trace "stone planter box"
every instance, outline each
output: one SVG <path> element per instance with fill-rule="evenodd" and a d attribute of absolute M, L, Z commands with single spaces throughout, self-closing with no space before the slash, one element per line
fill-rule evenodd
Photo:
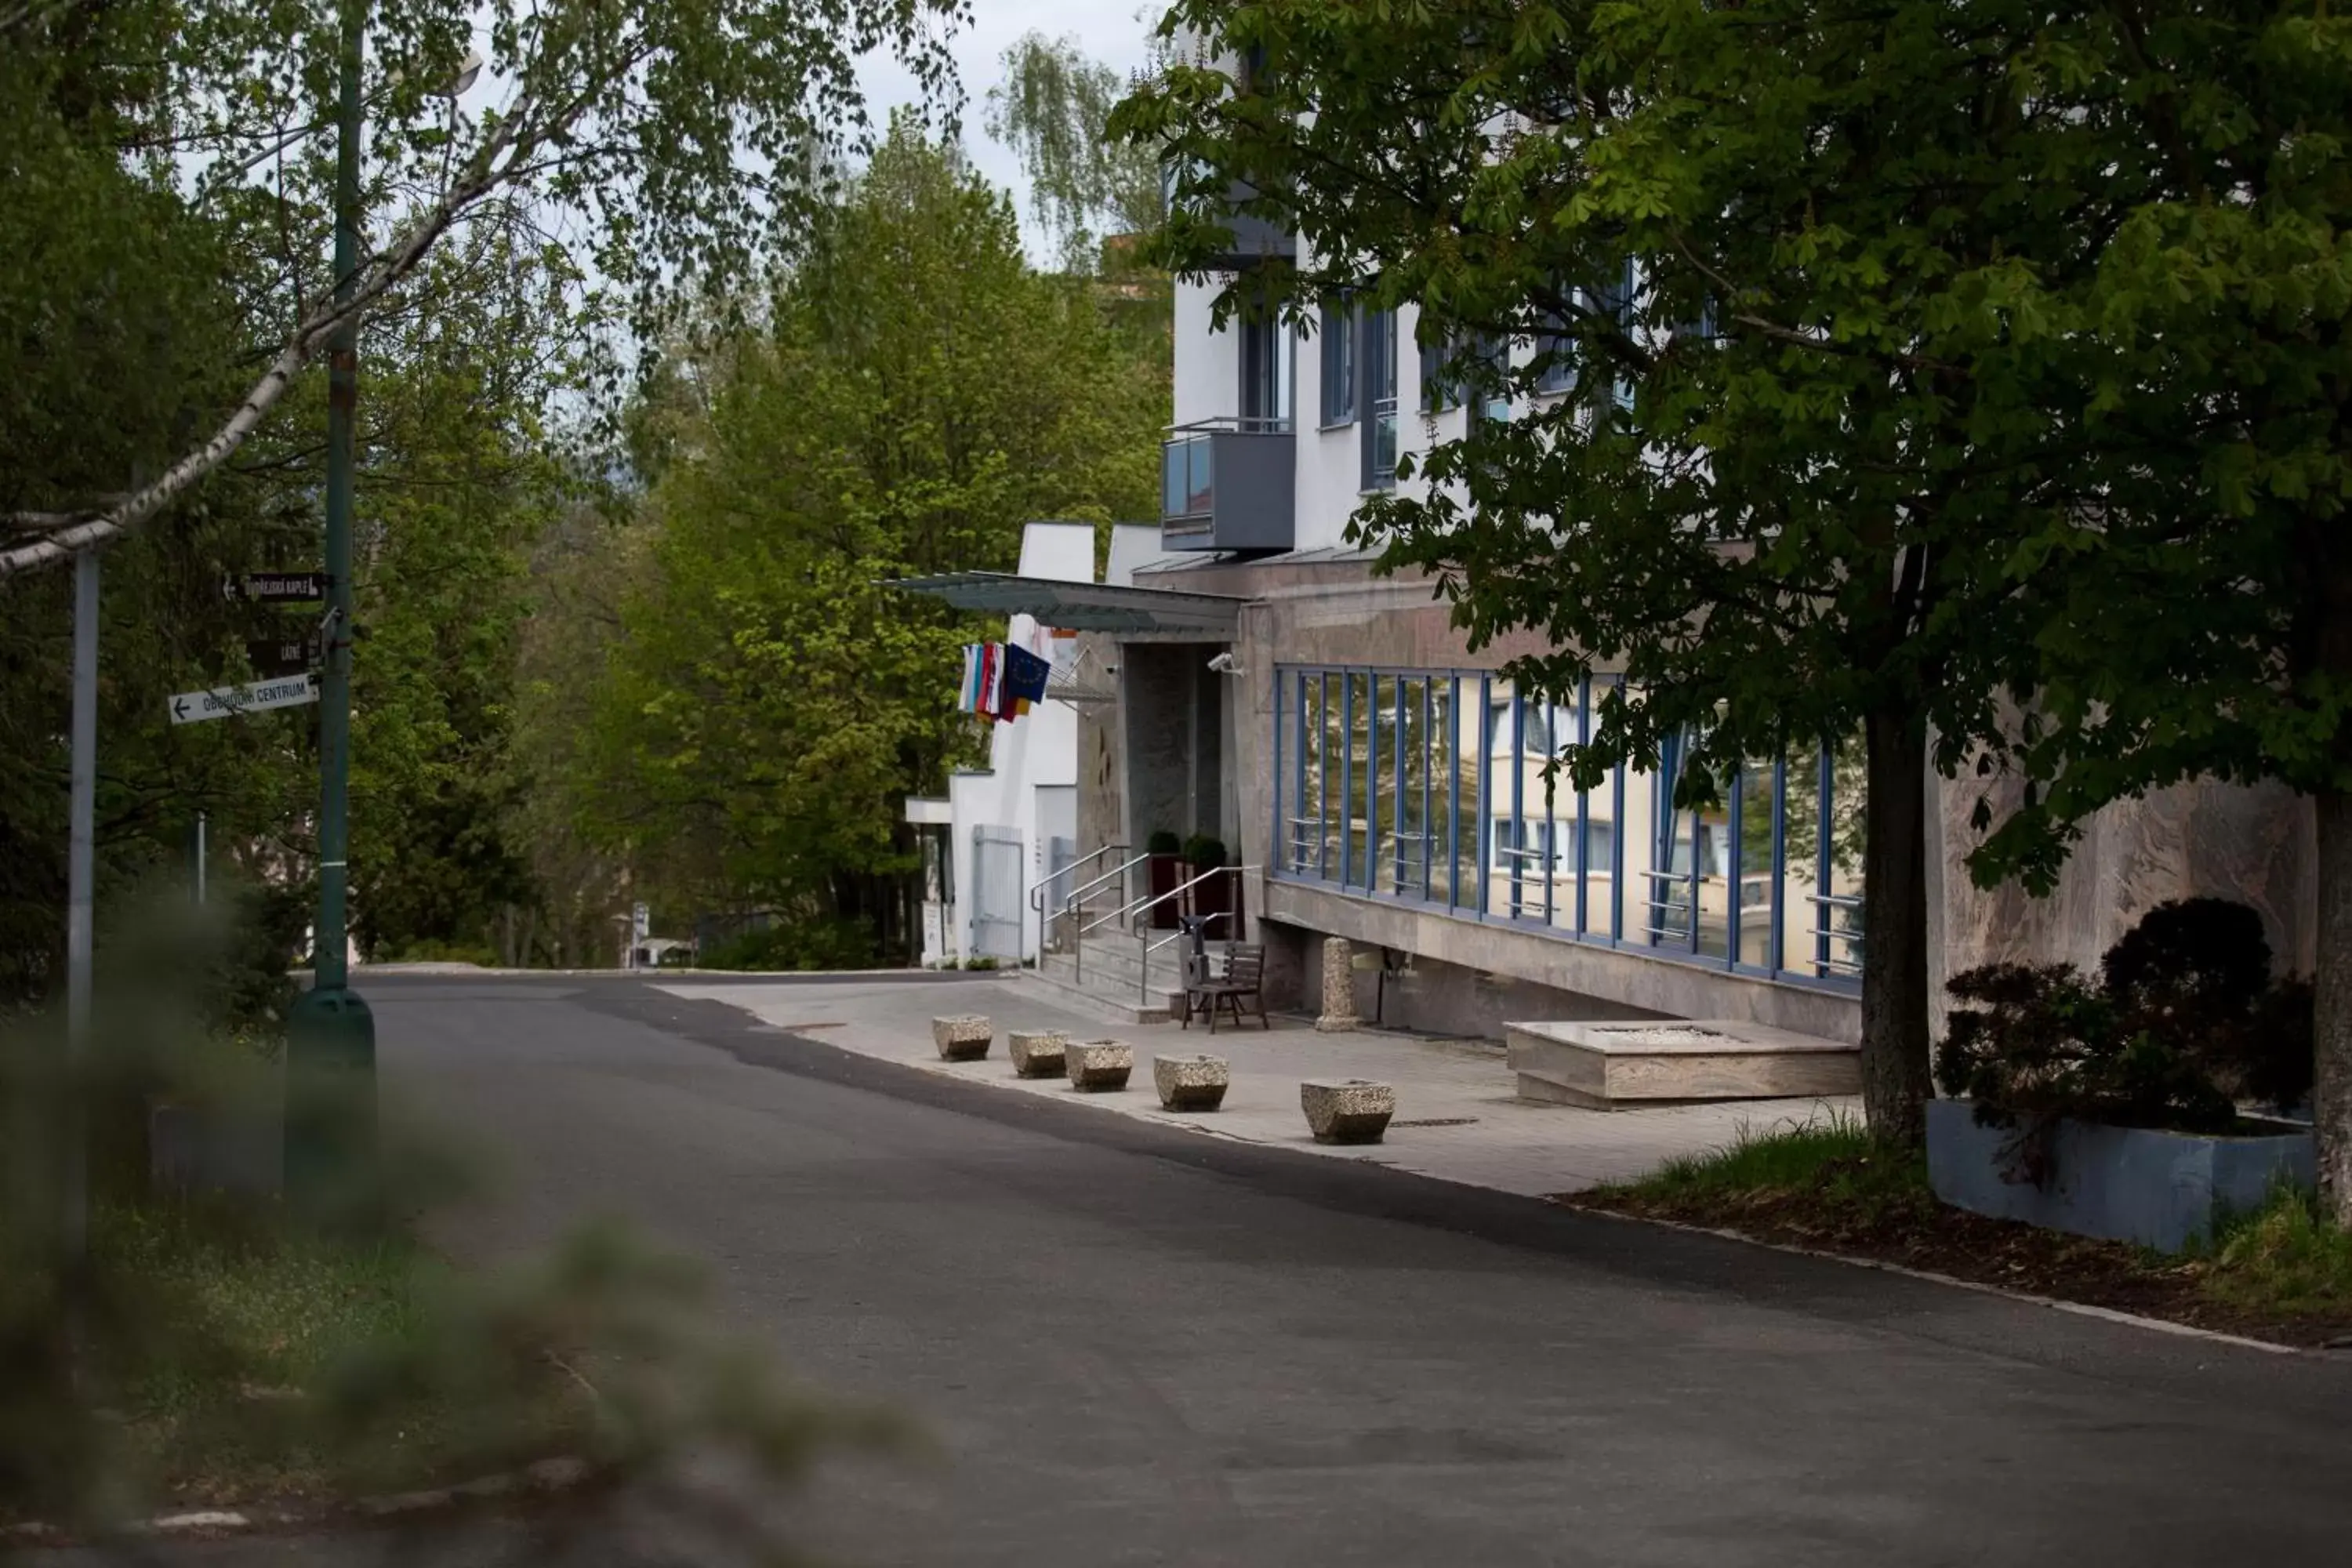
<path fill-rule="evenodd" d="M 1067 1036 L 1058 1031 L 1007 1031 L 1008 1051 L 1017 1076 L 1027 1079 L 1059 1077 L 1064 1073 Z"/>
<path fill-rule="evenodd" d="M 1183 1111 L 1213 1111 L 1221 1106 L 1230 1083 L 1230 1068 L 1227 1059 L 1207 1054 L 1153 1058 L 1154 1082 L 1163 1109 Z"/>
<path fill-rule="evenodd" d="M 1380 1142 L 1397 1105 L 1393 1086 L 1363 1079 L 1342 1080 L 1308 1080 L 1301 1084 L 1301 1100 L 1310 1131 L 1317 1142 L 1336 1144 L 1354 1144 Z"/>
<path fill-rule="evenodd" d="M 992 1044 L 993 1033 L 992 1021 L 984 1016 L 950 1016 L 932 1018 L 932 1034 L 940 1058 L 951 1062 L 979 1060 L 986 1057 Z"/>
<path fill-rule="evenodd" d="M 2258 1207 L 2279 1180 L 2309 1190 L 2316 1178 L 2311 1131 L 2282 1125 L 2274 1135 L 2202 1135 L 2118 1127 L 2059 1119 L 2047 1132 L 2047 1178 L 2040 1184 L 2011 1177 L 2020 1163 L 2013 1147 L 2021 1129 L 1977 1125 L 1972 1101 L 1937 1099 L 1927 1105 L 1927 1148 L 1931 1185 L 1941 1201 L 1969 1211 L 2095 1237 L 2132 1242 L 2174 1253 L 2210 1235 L 2217 1216 Z"/>
<path fill-rule="evenodd" d="M 1855 1094 L 1860 1090 L 1859 1050 L 1851 1044 L 1735 1020 L 1661 1020 L 1653 1022 L 1585 1021 L 1505 1023 L 1509 1058 L 1521 1099 L 1599 1110 L 1743 1099 L 1809 1098 Z"/>
<path fill-rule="evenodd" d="M 1067 1043 L 1065 1052 L 1066 1075 L 1074 1089 L 1085 1091 L 1106 1091 L 1125 1089 L 1133 1067 L 1133 1047 L 1127 1043 L 1108 1040 Z"/>

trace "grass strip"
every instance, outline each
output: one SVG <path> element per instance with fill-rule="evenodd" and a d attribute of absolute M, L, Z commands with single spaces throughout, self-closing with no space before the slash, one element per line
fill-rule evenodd
<path fill-rule="evenodd" d="M 1722 1150 L 1674 1159 L 1643 1180 L 1559 1197 L 1571 1206 L 1675 1221 L 1936 1272 L 1970 1280 L 2293 1344 L 2315 1345 L 2352 1334 L 2352 1236 L 2322 1217 L 2311 1197 L 2282 1188 L 2255 1212 L 2223 1218 L 2210 1242 L 2181 1258 L 1976 1215 L 1944 1205 L 1929 1186 L 1924 1153 L 1882 1144 L 1850 1113 L 1764 1133 L 1745 1130 Z"/>

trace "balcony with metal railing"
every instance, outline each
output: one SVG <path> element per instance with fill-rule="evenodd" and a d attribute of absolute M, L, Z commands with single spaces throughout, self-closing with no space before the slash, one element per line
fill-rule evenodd
<path fill-rule="evenodd" d="M 1235 416 L 1199 421 L 1171 427 L 1163 447 L 1162 545 L 1169 551 L 1284 551 L 1292 548 L 1295 537 L 1295 437 L 1287 418 Z"/>

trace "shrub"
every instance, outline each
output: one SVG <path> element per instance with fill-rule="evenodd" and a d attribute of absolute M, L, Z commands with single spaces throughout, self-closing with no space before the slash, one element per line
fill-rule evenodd
<path fill-rule="evenodd" d="M 1948 982 L 1949 993 L 1974 1006 L 1956 1010 L 1937 1055 L 1937 1079 L 1945 1094 L 1974 1100 L 1979 1121 L 1997 1125 L 2063 1116 L 2124 1125 L 2216 1132 L 2232 1125 L 2239 1099 L 2291 1104 L 2309 1089 L 2313 1065 L 2309 986 L 2270 979 L 2270 948 L 2254 910 L 2217 899 L 2168 902 L 2154 910 L 2105 955 L 2096 985 L 2070 965 L 1994 964 L 1965 972 Z"/>
<path fill-rule="evenodd" d="M 1196 835 L 1183 842 L 1181 852 L 1183 859 L 1196 870 L 1207 870 L 1223 867 L 1226 860 L 1226 847 L 1220 839 L 1209 835 Z"/>
<path fill-rule="evenodd" d="M 821 916 L 787 921 L 744 932 L 710 945 L 699 955 L 699 968 L 741 971 L 813 971 L 875 968 L 877 963 L 874 932 L 864 921 Z"/>
<path fill-rule="evenodd" d="M 1146 852 L 1152 855 L 1179 855 L 1181 851 L 1181 841 L 1172 830 L 1154 830 L 1147 838 Z"/>

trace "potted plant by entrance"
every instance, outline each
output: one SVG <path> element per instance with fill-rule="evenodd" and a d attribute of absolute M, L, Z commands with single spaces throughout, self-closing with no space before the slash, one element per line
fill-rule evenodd
<path fill-rule="evenodd" d="M 1176 900 L 1165 897 L 1176 891 L 1184 879 L 1179 874 L 1182 865 L 1181 842 L 1175 833 L 1163 829 L 1150 833 L 1146 843 L 1149 894 L 1155 901 L 1150 911 L 1150 922 L 1153 929 L 1174 930 L 1179 911 Z"/>
<path fill-rule="evenodd" d="M 1927 1107 L 1930 1184 L 1943 1201 L 1976 1212 L 2176 1252 L 2210 1235 L 2217 1217 L 2258 1207 L 2280 1183 L 2309 1189 L 2316 1173 L 2310 1127 L 2263 1114 L 2305 1100 L 2313 1076 L 2311 990 L 2304 982 L 2273 979 L 2270 950 L 2255 910 L 2224 900 L 2195 899 L 2158 906 L 2109 951 L 2095 981 L 2068 965 L 1993 964 L 1954 976 L 1948 988 L 1959 1002 L 1937 1054 L 1937 1079 L 1946 1096 Z"/>
<path fill-rule="evenodd" d="M 1223 843 L 1213 836 L 1195 835 L 1183 845 L 1184 876 L 1187 882 L 1224 866 L 1227 858 Z M 1188 895 L 1191 913 L 1202 916 L 1230 916 L 1232 912 L 1230 894 L 1231 877 L 1216 877 L 1193 884 Z M 1235 935 L 1228 918 L 1213 921 L 1205 930 L 1213 939 L 1230 940 Z"/>

